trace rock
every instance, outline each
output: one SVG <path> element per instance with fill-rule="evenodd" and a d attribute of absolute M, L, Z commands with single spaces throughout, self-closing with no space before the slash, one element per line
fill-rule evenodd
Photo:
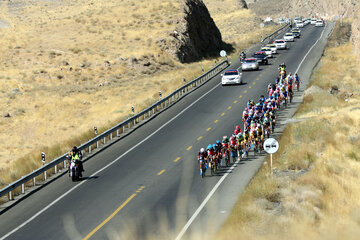
<path fill-rule="evenodd" d="M 10 113 L 7 113 L 2 117 L 6 118 L 10 118 L 11 117 Z"/>
<path fill-rule="evenodd" d="M 334 85 L 330 88 L 329 89 L 329 93 L 332 94 L 336 94 L 340 91 L 339 90 L 338 86 Z"/>
<path fill-rule="evenodd" d="M 63 66 L 68 66 L 70 64 L 66 61 L 64 61 L 62 62 Z"/>
<path fill-rule="evenodd" d="M 183 63 L 191 62 L 199 60 L 204 57 L 212 54 L 218 54 L 218 53 L 223 45 L 222 37 L 220 32 L 212 18 L 206 6 L 202 0 L 185 0 L 183 7 L 184 14 L 182 18 L 178 20 L 176 29 L 170 33 L 168 39 L 162 39 L 156 42 L 164 52 L 165 51 L 178 60 Z"/>
<path fill-rule="evenodd" d="M 79 66 L 82 68 L 84 68 L 86 65 L 84 63 Z"/>
<path fill-rule="evenodd" d="M 142 65 L 145 66 L 150 66 L 152 64 L 149 62 L 150 61 L 146 62 Z"/>
<path fill-rule="evenodd" d="M 104 61 L 105 67 L 110 67 L 111 65 L 109 61 L 105 61 L 105 63 Z"/>
<path fill-rule="evenodd" d="M 238 0 L 238 2 L 241 8 L 243 8 L 247 9 L 248 8 L 247 4 L 245 0 Z"/>

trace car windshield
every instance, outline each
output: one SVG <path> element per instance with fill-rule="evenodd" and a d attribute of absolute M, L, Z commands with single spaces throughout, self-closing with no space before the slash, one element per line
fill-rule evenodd
<path fill-rule="evenodd" d="M 290 33 L 286 33 L 286 36 L 292 36 L 294 34 Z"/>
<path fill-rule="evenodd" d="M 281 40 L 277 40 L 277 41 L 274 42 L 276 43 L 283 43 L 285 42 Z"/>
<path fill-rule="evenodd" d="M 245 62 L 248 63 L 252 63 L 256 62 L 255 59 L 245 59 Z"/>
<path fill-rule="evenodd" d="M 254 54 L 254 57 L 257 58 L 262 58 L 266 56 L 263 54 Z"/>
<path fill-rule="evenodd" d="M 226 76 L 234 75 L 238 75 L 238 72 L 234 70 L 235 71 L 229 71 L 225 72 L 224 76 L 225 75 Z"/>

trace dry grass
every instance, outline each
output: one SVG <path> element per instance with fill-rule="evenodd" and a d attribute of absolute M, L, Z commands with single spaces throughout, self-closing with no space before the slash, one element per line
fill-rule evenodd
<path fill-rule="evenodd" d="M 2 134 L 0 136 L 0 187 L 16 179 L 41 165 L 40 152 L 45 151 L 48 160 L 65 152 L 71 147 L 93 137 L 92 129 L 95 124 L 101 130 L 129 117 L 131 106 L 138 112 L 158 99 L 158 92 L 162 90 L 163 96 L 183 84 L 183 77 L 189 80 L 200 74 L 202 67 L 206 70 L 213 66 L 215 59 L 189 64 L 180 64 L 158 48 L 155 42 L 175 28 L 175 21 L 181 14 L 181 1 L 161 0 L 95 1 L 75 0 L 56 1 L 52 2 L 14 0 L 0 5 L 1 18 L 10 23 L 11 28 L 0 29 L 0 63 L 1 67 L 0 80 L 0 97 L 7 100 L 0 102 Z M 206 0 L 212 16 L 222 32 L 224 40 L 232 43 L 240 50 L 259 40 L 261 33 L 254 15 L 248 10 L 239 9 L 236 0 L 223 1 L 220 11 L 216 0 Z M 230 10 L 229 15 L 224 17 L 223 10 Z M 10 113 L 11 118 L 2 118 L 6 113 Z M 265 28 L 264 33 L 272 30 L 273 28 Z M 143 65 L 150 61 L 149 67 Z"/>
<path fill-rule="evenodd" d="M 359 84 L 360 68 L 355 56 L 351 56 L 352 46 L 349 42 L 336 47 L 327 48 L 318 68 L 311 80 L 312 87 L 319 87 L 326 91 L 308 93 L 303 105 L 295 117 L 302 121 L 288 125 L 280 141 L 280 150 L 274 157 L 274 166 L 277 170 L 273 177 L 269 177 L 269 170 L 267 165 L 261 168 L 235 206 L 231 215 L 215 239 L 231 239 L 238 235 L 237 239 L 358 239 L 360 232 L 360 189 L 359 185 L 360 173 L 360 157 L 359 153 L 360 139 L 360 93 Z M 327 88 L 333 85 L 339 86 L 340 92 L 334 96 L 327 92 Z"/>

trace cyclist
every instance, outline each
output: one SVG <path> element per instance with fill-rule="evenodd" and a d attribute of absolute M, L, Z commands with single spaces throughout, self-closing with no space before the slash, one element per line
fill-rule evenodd
<path fill-rule="evenodd" d="M 301 81 L 297 73 L 296 72 L 294 77 L 295 79 L 295 83 L 297 87 L 297 91 L 299 91 L 300 83 Z"/>

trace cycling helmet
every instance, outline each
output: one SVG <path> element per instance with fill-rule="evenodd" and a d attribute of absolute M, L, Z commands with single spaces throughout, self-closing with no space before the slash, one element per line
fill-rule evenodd
<path fill-rule="evenodd" d="M 213 148 L 212 144 L 209 144 L 207 148 L 207 150 L 209 150 Z"/>
<path fill-rule="evenodd" d="M 205 151 L 204 147 L 203 149 L 202 147 L 200 150 L 200 153 L 204 153 Z"/>
<path fill-rule="evenodd" d="M 218 140 L 215 142 L 218 144 L 220 144 L 220 141 Z"/>
<path fill-rule="evenodd" d="M 215 144 L 211 145 L 213 146 L 213 150 L 214 149 L 218 146 Z"/>
<path fill-rule="evenodd" d="M 235 130 L 234 133 L 236 135 L 240 132 L 237 130 Z"/>

